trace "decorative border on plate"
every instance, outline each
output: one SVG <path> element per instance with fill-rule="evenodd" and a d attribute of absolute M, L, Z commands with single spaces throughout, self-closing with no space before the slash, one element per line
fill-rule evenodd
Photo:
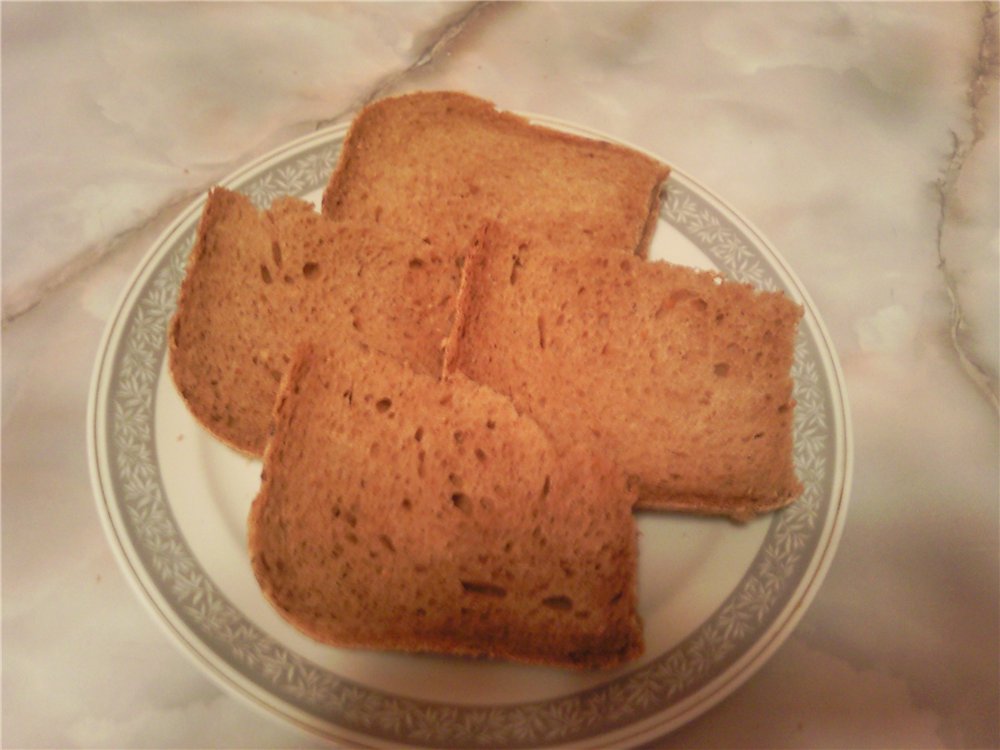
<path fill-rule="evenodd" d="M 156 264 L 124 313 L 124 330 L 111 360 L 108 395 L 107 424 L 111 495 L 105 500 L 118 506 L 127 536 L 159 593 L 195 636 L 246 679 L 316 719 L 318 724 L 331 724 L 375 738 L 433 746 L 518 747 L 563 743 L 599 736 L 658 714 L 700 690 L 731 667 L 781 615 L 813 557 L 829 510 L 833 485 L 828 430 L 833 409 L 822 369 L 819 344 L 803 325 L 795 348 L 795 464 L 806 490 L 799 502 L 773 515 L 766 537 L 744 578 L 713 615 L 678 646 L 645 665 L 591 689 L 545 701 L 497 706 L 470 706 L 421 701 L 388 694 L 345 679 L 296 654 L 255 626 L 233 605 L 206 574 L 177 526 L 160 476 L 154 436 L 155 394 L 165 355 L 165 336 L 196 229 L 194 222 L 150 260 Z M 676 175 L 670 181 L 660 217 L 693 241 L 727 276 L 767 289 L 781 288 L 780 279 L 741 230 Z M 323 186 L 337 159 L 340 138 L 299 151 L 232 185 L 263 207 L 280 194 L 303 194 Z"/>

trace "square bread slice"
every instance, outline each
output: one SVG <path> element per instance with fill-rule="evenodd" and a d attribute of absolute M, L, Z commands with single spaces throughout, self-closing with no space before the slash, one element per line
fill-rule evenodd
<path fill-rule="evenodd" d="M 640 491 L 637 507 L 723 515 L 742 520 L 789 504 L 802 492 L 793 467 L 792 440 L 793 400 L 790 370 L 801 307 L 781 293 L 764 291 L 686 267 L 569 247 L 564 250 L 525 249 L 517 235 L 494 223 L 480 232 L 465 261 L 454 326 L 445 346 L 445 372 L 460 372 L 509 396 L 519 411 L 534 418 L 560 447 L 586 445 L 620 464 Z"/>
<path fill-rule="evenodd" d="M 305 201 L 281 197 L 266 211 L 259 211 L 245 195 L 217 187 L 208 196 L 168 334 L 169 367 L 176 386 L 195 418 L 225 443 L 252 455 L 261 455 L 266 442 L 272 406 L 281 377 L 297 344 L 318 337 L 337 342 L 359 337 L 376 348 L 408 361 L 417 371 L 440 374 L 441 344 L 449 329 L 460 272 L 457 265 L 420 240 L 381 226 L 330 221 Z"/>
<path fill-rule="evenodd" d="M 275 432 L 265 451 L 262 486 L 249 515 L 249 549 L 254 572 L 265 595 L 284 618 L 315 640 L 336 646 L 480 656 L 571 667 L 612 667 L 637 657 L 643 645 L 636 605 L 636 529 L 631 510 L 635 498 L 619 468 L 582 448 L 560 455 L 534 421 L 518 415 L 507 398 L 458 374 L 444 381 L 419 373 L 397 360 L 350 342 L 336 345 L 304 347 L 293 359 L 275 404 Z"/>
<path fill-rule="evenodd" d="M 661 187 L 668 177 L 669 167 L 633 149 L 536 125 L 522 117 L 498 110 L 491 102 L 457 92 L 419 92 L 377 101 L 364 108 L 353 121 L 335 170 L 323 195 L 323 210 L 329 217 L 379 223 L 413 232 L 443 250 L 450 248 L 460 255 L 484 220 L 498 217 L 535 245 L 569 244 L 575 247 L 646 254 L 657 222 Z"/>

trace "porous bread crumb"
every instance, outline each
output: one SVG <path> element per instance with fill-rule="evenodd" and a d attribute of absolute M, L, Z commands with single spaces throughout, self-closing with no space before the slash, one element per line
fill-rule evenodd
<path fill-rule="evenodd" d="M 520 411 L 535 418 L 558 446 L 586 445 L 619 463 L 639 489 L 638 507 L 712 513 L 742 519 L 789 504 L 802 492 L 792 460 L 793 407 L 791 369 L 796 329 L 803 310 L 782 293 L 761 291 L 713 274 L 666 262 L 650 262 L 571 247 L 562 250 L 526 249 L 518 234 L 499 224 L 484 226 L 465 261 L 455 322 L 445 346 L 445 372 L 460 372 L 509 396 Z"/>
<path fill-rule="evenodd" d="M 315 339 L 338 341 L 360 339 L 411 364 L 417 371 L 438 374 L 441 367 L 441 342 L 449 329 L 460 272 L 454 261 L 422 241 L 386 227 L 328 220 L 303 200 L 279 197 L 268 211 L 258 211 L 244 194 L 217 187 L 209 193 L 168 335 L 170 372 L 191 413 L 222 441 L 255 456 L 263 453 L 276 389 L 297 344 Z"/>
<path fill-rule="evenodd" d="M 636 610 L 636 531 L 631 510 L 634 498 L 620 469 L 587 450 L 575 448 L 561 456 L 535 422 L 517 414 L 509 400 L 459 374 L 442 382 L 358 345 L 309 347 L 296 354 L 275 406 L 275 433 L 265 452 L 262 484 L 249 518 L 249 546 L 255 575 L 268 598 L 287 620 L 318 641 L 339 646 L 451 653 L 574 667 L 612 667 L 633 659 L 642 651 L 641 627 Z"/>
<path fill-rule="evenodd" d="M 662 188 L 670 168 L 637 150 L 532 124 L 521 116 L 498 110 L 492 102 L 457 92 L 419 92 L 378 100 L 364 108 L 353 121 L 336 167 L 323 194 L 323 210 L 328 216 L 402 228 L 460 256 L 483 220 L 500 218 L 532 245 L 581 247 L 646 255 L 656 225 Z"/>

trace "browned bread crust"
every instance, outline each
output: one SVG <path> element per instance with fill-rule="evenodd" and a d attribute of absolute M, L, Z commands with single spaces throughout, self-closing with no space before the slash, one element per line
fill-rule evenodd
<path fill-rule="evenodd" d="M 266 442 L 272 407 L 280 379 L 297 344 L 315 338 L 338 342 L 357 338 L 408 362 L 420 372 L 440 373 L 440 345 L 449 328 L 459 277 L 458 266 L 421 241 L 383 227 L 331 221 L 300 200 L 282 197 L 267 211 L 258 211 L 245 195 L 217 187 L 208 195 L 168 336 L 169 368 L 180 394 L 197 420 L 223 441 L 244 452 L 260 456 Z"/>
<path fill-rule="evenodd" d="M 686 267 L 570 248 L 563 250 L 524 249 L 519 236 L 496 224 L 482 229 L 465 262 L 454 327 L 445 345 L 445 372 L 460 372 L 511 397 L 517 409 L 537 420 L 558 446 L 585 445 L 618 462 L 639 488 L 638 507 L 726 515 L 741 520 L 788 504 L 802 492 L 792 461 L 792 365 L 795 331 L 803 310 L 781 293 L 766 292 Z"/>
<path fill-rule="evenodd" d="M 641 628 L 636 611 L 636 533 L 631 508 L 635 498 L 619 468 L 581 448 L 561 456 L 533 420 L 518 415 L 507 398 L 458 374 L 443 382 L 359 345 L 344 344 L 299 350 L 286 375 L 275 406 L 275 433 L 265 452 L 262 485 L 249 517 L 249 547 L 255 574 L 265 595 L 288 621 L 318 641 L 339 646 L 474 655 L 573 667 L 611 667 L 635 658 L 642 650 Z"/>
<path fill-rule="evenodd" d="M 421 92 L 377 101 L 363 109 L 352 123 L 337 166 L 323 196 L 323 210 L 329 217 L 380 223 L 414 232 L 443 251 L 449 247 L 460 255 L 483 220 L 498 217 L 535 245 L 559 245 L 646 254 L 656 223 L 661 187 L 670 172 L 666 166 L 635 150 L 531 124 L 525 118 L 497 110 L 490 102 L 457 92 Z"/>

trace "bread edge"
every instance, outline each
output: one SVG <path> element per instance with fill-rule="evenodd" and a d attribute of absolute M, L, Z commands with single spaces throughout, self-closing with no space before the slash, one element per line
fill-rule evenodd
<path fill-rule="evenodd" d="M 193 283 L 193 270 L 206 252 L 206 239 L 209 231 L 219 218 L 216 198 L 221 195 L 232 197 L 240 201 L 244 201 L 255 210 L 260 218 L 261 213 L 245 195 L 216 184 L 209 190 L 196 231 L 195 240 L 185 266 L 185 273 L 180 286 L 175 310 L 170 319 L 167 330 L 167 352 L 168 368 L 175 390 L 196 422 L 211 435 L 227 446 L 246 456 L 259 459 L 262 450 L 257 446 L 215 429 L 210 420 L 203 417 L 188 398 L 184 396 L 179 380 L 180 366 L 177 360 L 179 348 L 176 336 L 187 298 L 190 296 Z"/>

